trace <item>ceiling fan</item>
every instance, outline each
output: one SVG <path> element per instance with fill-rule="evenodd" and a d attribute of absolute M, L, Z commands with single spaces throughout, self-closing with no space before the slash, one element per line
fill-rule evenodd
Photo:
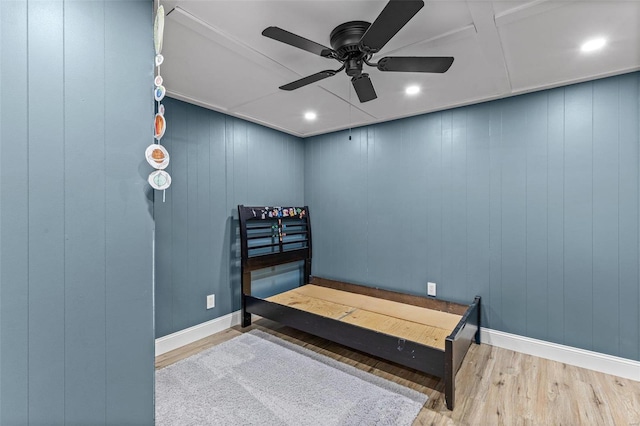
<path fill-rule="evenodd" d="M 279 87 L 283 90 L 291 91 L 332 76 L 344 70 L 351 80 L 360 102 L 365 102 L 378 98 L 368 73 L 363 72 L 363 64 L 376 68 L 381 71 L 441 73 L 446 72 L 454 61 L 454 57 L 386 57 L 379 59 L 377 63 L 371 62 L 373 55 L 381 50 L 387 43 L 424 5 L 423 0 L 390 0 L 372 24 L 364 21 L 349 21 L 338 26 L 330 33 L 330 48 L 274 26 L 266 28 L 262 35 L 320 56 L 337 60 L 343 64 L 338 70 L 325 70 Z"/>

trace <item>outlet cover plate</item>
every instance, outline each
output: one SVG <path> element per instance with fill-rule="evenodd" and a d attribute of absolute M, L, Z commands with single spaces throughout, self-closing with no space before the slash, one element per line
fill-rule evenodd
<path fill-rule="evenodd" d="M 427 295 L 435 297 L 436 295 L 436 283 L 432 282 L 428 282 L 427 289 Z"/>
<path fill-rule="evenodd" d="M 207 309 L 211 309 L 215 307 L 215 295 L 213 294 L 209 295 L 208 295 L 206 299 L 207 301 Z"/>

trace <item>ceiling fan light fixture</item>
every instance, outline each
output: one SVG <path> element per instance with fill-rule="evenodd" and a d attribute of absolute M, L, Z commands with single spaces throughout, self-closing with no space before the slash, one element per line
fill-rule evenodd
<path fill-rule="evenodd" d="M 317 118 L 317 114 L 316 113 L 312 111 L 307 111 L 309 112 L 305 112 L 304 117 L 307 121 L 312 121 L 316 119 Z"/>
<path fill-rule="evenodd" d="M 598 50 L 602 48 L 606 45 L 606 39 L 601 37 L 597 38 L 591 39 L 582 44 L 581 49 L 582 52 L 587 53 L 592 52 Z"/>
<path fill-rule="evenodd" d="M 417 95 L 420 91 L 420 87 L 416 85 L 406 86 L 405 92 L 406 94 L 411 96 L 413 95 Z"/>

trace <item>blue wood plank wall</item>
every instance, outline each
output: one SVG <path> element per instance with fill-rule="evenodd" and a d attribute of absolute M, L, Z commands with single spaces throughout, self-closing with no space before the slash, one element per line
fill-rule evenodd
<path fill-rule="evenodd" d="M 167 170 L 172 176 L 172 186 L 167 191 L 164 203 L 159 192 L 155 198 L 156 242 L 156 336 L 160 337 L 230 313 L 240 308 L 240 284 L 239 243 L 237 231 L 237 205 L 274 205 L 303 204 L 304 147 L 301 139 L 245 121 L 172 99 L 166 99 L 167 131 L 162 141 L 171 155 L 171 162 Z M 206 310 L 207 294 L 215 294 L 216 307 Z M 280 271 L 294 281 L 298 273 L 288 269 Z"/>
<path fill-rule="evenodd" d="M 366 284 L 417 294 L 426 294 L 426 281 L 436 281 L 439 297 L 469 302 L 476 293 L 483 297 L 483 324 L 491 328 L 640 361 L 639 196 L 640 72 L 356 129 L 350 141 L 346 131 L 305 139 L 305 199 L 310 208 L 314 231 L 314 275 Z"/>
<path fill-rule="evenodd" d="M 152 1 L 0 1 L 0 425 L 44 424 L 153 424 L 154 347 L 152 261 L 153 218 L 151 197 L 145 177 L 150 171 L 143 158 L 144 148 L 151 142 L 153 49 L 152 44 Z"/>

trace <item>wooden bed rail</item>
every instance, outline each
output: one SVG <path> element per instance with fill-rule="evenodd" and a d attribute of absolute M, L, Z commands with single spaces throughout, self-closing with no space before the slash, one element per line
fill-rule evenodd
<path fill-rule="evenodd" d="M 451 411 L 455 404 L 455 380 L 456 374 L 472 342 L 480 344 L 480 310 L 481 296 L 476 296 L 473 302 L 466 311 L 458 324 L 451 334 L 446 338 L 445 345 L 445 362 L 444 366 L 445 392 L 445 399 L 448 407 Z"/>

